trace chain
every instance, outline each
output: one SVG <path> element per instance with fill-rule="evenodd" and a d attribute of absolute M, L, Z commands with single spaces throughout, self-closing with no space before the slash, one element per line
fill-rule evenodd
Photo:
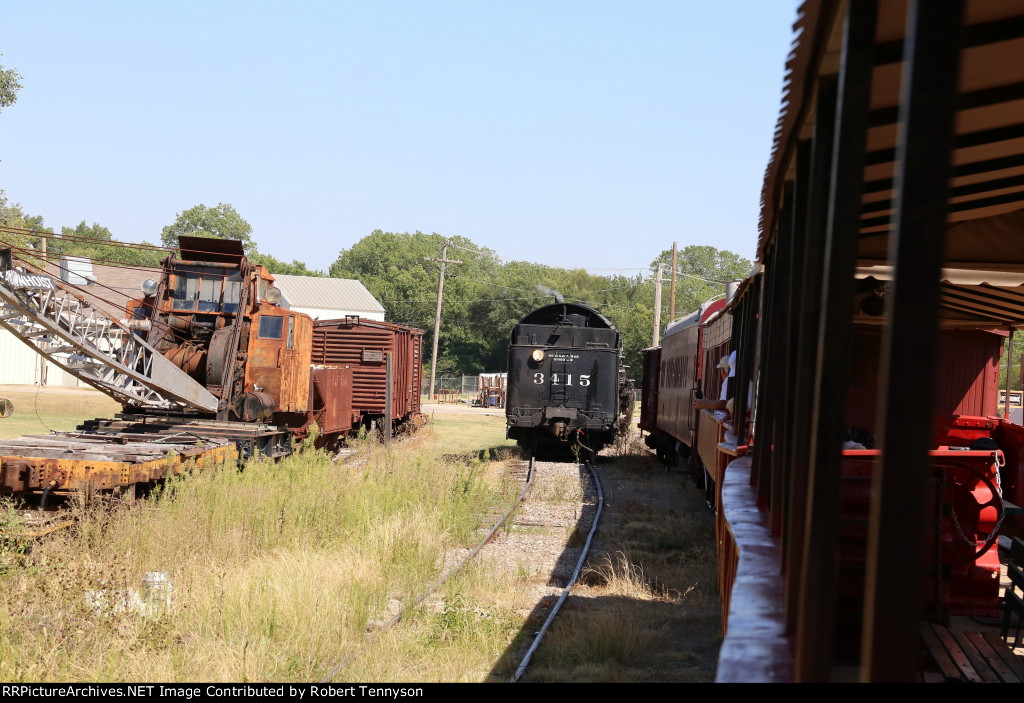
<path fill-rule="evenodd" d="M 994 452 L 994 460 L 996 465 L 995 478 L 995 484 L 998 496 L 1002 504 L 1003 493 L 1002 493 L 1000 468 L 1005 465 L 1005 457 L 1000 449 Z M 968 537 L 964 532 L 960 524 L 956 514 L 955 505 L 951 505 L 952 518 L 957 531 L 966 544 L 974 550 L 977 546 L 977 541 Z M 981 542 L 988 542 L 992 537 L 998 533 L 1000 529 L 1005 516 L 1005 508 L 999 512 L 997 521 L 992 531 Z"/>

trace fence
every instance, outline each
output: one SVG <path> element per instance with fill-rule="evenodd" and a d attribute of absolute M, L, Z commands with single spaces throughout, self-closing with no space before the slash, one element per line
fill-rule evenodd
<path fill-rule="evenodd" d="M 435 386 L 434 399 L 438 402 L 465 402 L 477 405 L 487 406 L 504 407 L 504 394 L 506 374 L 502 373 L 476 375 L 464 375 L 456 377 L 444 377 L 435 379 Z M 424 396 L 429 393 L 429 389 L 424 387 Z"/>

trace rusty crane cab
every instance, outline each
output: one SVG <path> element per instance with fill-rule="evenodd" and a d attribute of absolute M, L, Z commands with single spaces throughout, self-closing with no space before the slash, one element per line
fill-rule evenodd
<path fill-rule="evenodd" d="M 250 421 L 269 420 L 278 413 L 306 413 L 310 408 L 310 361 L 313 323 L 311 317 L 278 306 L 281 296 L 272 276 L 262 267 L 249 263 L 239 241 L 197 237 L 179 237 L 180 258 L 171 255 L 164 259 L 161 280 L 144 283 L 145 298 L 128 303 L 129 318 L 135 320 L 136 333 L 220 399 L 216 419 Z"/>

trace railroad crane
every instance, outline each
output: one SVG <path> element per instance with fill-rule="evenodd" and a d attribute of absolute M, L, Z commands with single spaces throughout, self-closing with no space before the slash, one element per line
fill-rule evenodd
<path fill-rule="evenodd" d="M 180 257 L 166 256 L 159 281 L 148 279 L 142 285 L 142 297 L 127 303 L 124 319 L 116 319 L 92 303 L 75 288 L 40 268 L 14 258 L 10 250 L 0 251 L 0 325 L 52 363 L 119 402 L 124 410 L 114 419 L 87 420 L 76 433 L 56 433 L 0 442 L 0 493 L 26 495 L 70 492 L 80 488 L 129 489 L 180 470 L 186 465 L 263 455 L 275 459 L 291 452 L 293 438 L 304 439 L 315 422 L 320 446 L 335 445 L 352 426 L 352 368 L 312 364 L 313 319 L 277 305 L 282 297 L 269 271 L 246 260 L 240 242 L 196 237 L 179 238 Z"/>

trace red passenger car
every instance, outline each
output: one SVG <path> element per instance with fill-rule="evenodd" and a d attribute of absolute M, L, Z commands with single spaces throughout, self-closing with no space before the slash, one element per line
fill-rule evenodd
<path fill-rule="evenodd" d="M 800 7 L 795 44 L 787 62 L 787 88 L 762 194 L 757 274 L 745 280 L 729 306 L 739 385 L 731 430 L 737 439 L 716 444 L 722 463 L 716 519 L 724 636 L 717 672 L 718 681 L 828 681 L 1023 680 L 1019 659 L 997 635 L 977 630 L 1000 606 L 998 537 L 1016 519 L 1011 503 L 1020 503 L 1024 489 L 1024 429 L 997 415 L 998 365 L 1007 331 L 1024 327 L 1024 263 L 1019 240 L 1024 227 L 1024 190 L 1006 182 L 1024 172 L 1024 117 L 1018 88 L 1024 83 L 1024 2 L 896 0 L 807 0 Z"/>
<path fill-rule="evenodd" d="M 644 350 L 644 372 L 641 408 L 640 429 L 648 433 L 645 441 L 649 447 L 656 450 L 658 457 L 667 463 L 690 462 L 695 446 L 698 419 L 693 404 L 694 398 L 707 397 L 717 398 L 720 390 L 711 387 L 721 382 L 717 373 L 705 375 L 704 368 L 714 369 L 719 357 L 714 355 L 719 352 L 728 353 L 728 333 L 723 337 L 710 352 L 705 353 L 705 339 L 708 322 L 724 309 L 727 300 L 721 297 L 706 302 L 695 312 L 671 323 L 666 327 L 661 346 Z M 732 318 L 725 318 L 724 323 L 728 324 Z"/>

